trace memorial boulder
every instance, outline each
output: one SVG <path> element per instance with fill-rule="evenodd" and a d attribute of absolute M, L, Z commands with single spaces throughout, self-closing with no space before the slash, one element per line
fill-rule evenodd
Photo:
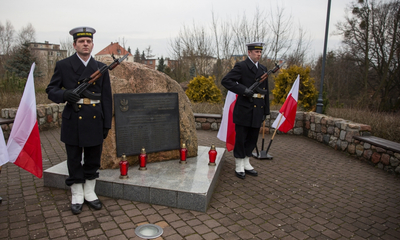
<path fill-rule="evenodd" d="M 179 127 L 180 141 L 179 145 L 185 143 L 188 151 L 186 156 L 191 157 L 197 156 L 197 151 L 198 147 L 195 122 L 190 102 L 182 88 L 177 82 L 165 74 L 156 70 L 149 68 L 142 64 L 129 62 L 124 62 L 113 70 L 109 72 L 113 94 L 163 93 L 178 93 L 179 121 Z M 103 151 L 101 161 L 101 169 L 119 168 L 119 163 L 121 158 L 117 157 L 117 147 L 115 125 L 114 102 L 113 105 L 113 112 L 112 127 L 109 132 L 108 137 L 104 140 L 103 147 Z M 176 159 L 178 165 L 179 153 L 179 149 L 165 151 L 148 153 L 148 163 L 170 160 Z M 130 166 L 138 165 L 138 155 L 126 156 Z"/>

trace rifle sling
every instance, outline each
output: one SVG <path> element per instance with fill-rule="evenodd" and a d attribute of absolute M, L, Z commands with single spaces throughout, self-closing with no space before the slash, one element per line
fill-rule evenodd
<path fill-rule="evenodd" d="M 86 98 L 88 98 L 94 100 L 101 100 L 101 93 L 93 93 L 87 90 L 85 90 L 81 95 L 85 97 Z"/>
<path fill-rule="evenodd" d="M 268 95 L 268 90 L 264 90 L 259 87 L 257 87 L 254 92 L 266 95 Z"/>

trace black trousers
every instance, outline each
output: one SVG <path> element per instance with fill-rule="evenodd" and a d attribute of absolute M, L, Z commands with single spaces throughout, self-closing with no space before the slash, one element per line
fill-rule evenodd
<path fill-rule="evenodd" d="M 247 127 L 235 124 L 235 128 L 236 134 L 234 150 L 234 157 L 237 158 L 245 158 L 246 156 L 251 157 L 253 151 L 256 146 L 258 138 L 260 128 Z"/>
<path fill-rule="evenodd" d="M 69 176 L 66 180 L 66 185 L 70 186 L 75 183 L 85 183 L 86 179 L 90 180 L 95 179 L 99 177 L 99 173 L 97 172 L 100 167 L 100 163 L 102 150 L 102 144 L 96 146 L 90 147 L 86 147 L 82 148 L 82 147 L 65 144 L 66 148 L 67 156 L 67 164 L 68 168 Z M 84 150 L 84 161 L 82 165 L 82 153 Z"/>

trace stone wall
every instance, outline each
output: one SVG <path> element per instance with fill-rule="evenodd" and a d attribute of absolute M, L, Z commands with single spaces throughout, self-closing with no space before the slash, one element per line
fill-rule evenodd
<path fill-rule="evenodd" d="M 371 127 L 368 125 L 356 123 L 339 118 L 331 117 L 313 112 L 302 112 L 298 111 L 296 115 L 295 127 L 286 134 L 303 135 L 322 143 L 336 150 L 341 151 L 367 162 L 385 171 L 393 173 L 400 174 L 400 153 L 391 151 L 354 139 L 353 136 L 367 136 L 371 135 Z M 60 126 L 61 122 L 61 114 L 65 104 L 49 104 L 47 105 L 37 105 L 37 112 L 39 127 L 41 131 Z M 221 115 L 217 114 L 201 114 L 195 113 L 196 130 L 207 130 L 218 131 L 221 123 Z M 270 127 L 278 115 L 278 111 L 271 111 L 271 115 L 266 120 L 266 132 L 273 133 L 275 129 Z M 2 109 L 1 114 L 1 118 L 11 119 L 15 117 L 17 109 L 13 108 Z M 1 125 L 5 137 L 8 138 L 12 123 Z M 283 134 L 283 133 L 277 130 L 277 134 Z"/>
<path fill-rule="evenodd" d="M 195 120 L 196 124 L 196 130 L 209 130 L 218 131 L 220 127 L 222 116 L 219 114 L 208 114 L 194 113 Z"/>
<path fill-rule="evenodd" d="M 346 120 L 340 118 L 336 118 L 313 112 L 302 112 L 298 111 L 296 114 L 295 126 L 286 134 L 302 135 L 327 145 L 336 150 L 341 151 L 360 159 L 388 172 L 400 174 L 400 152 L 389 151 L 380 147 L 354 139 L 353 136 L 371 136 L 371 127 L 368 125 L 356 123 Z M 221 115 L 215 114 L 194 114 L 196 122 L 196 129 L 209 130 L 218 131 L 221 121 Z M 278 116 L 278 111 L 271 111 L 271 115 L 266 118 L 266 132 L 273 134 L 274 130 L 270 127 Z M 278 130 L 276 134 L 285 134 Z"/>
<path fill-rule="evenodd" d="M 48 129 L 60 127 L 61 125 L 61 114 L 64 108 L 65 104 L 59 104 L 54 103 L 50 104 L 43 104 L 37 105 L 37 118 L 40 132 Z M 14 119 L 16 115 L 17 108 L 5 108 L 1 110 L 1 118 L 8 119 Z M 8 139 L 13 123 L 8 124 L 2 124 L 1 127 L 3 131 L 5 139 Z"/>

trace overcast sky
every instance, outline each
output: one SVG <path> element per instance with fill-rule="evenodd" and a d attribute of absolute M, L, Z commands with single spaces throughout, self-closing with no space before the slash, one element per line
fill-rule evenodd
<path fill-rule="evenodd" d="M 17 31 L 31 22 L 36 31 L 36 42 L 42 42 L 59 43 L 68 38 L 72 38 L 68 33 L 70 29 L 80 26 L 89 26 L 98 30 L 94 37 L 95 46 L 92 54 L 94 55 L 112 42 L 125 39 L 126 47 L 130 46 L 133 53 L 138 47 L 141 52 L 150 45 L 154 55 L 168 57 L 169 40 L 174 39 L 185 24 L 190 26 L 193 22 L 206 27 L 211 26 L 212 12 L 222 22 L 232 21 L 245 14 L 250 20 L 257 7 L 263 11 L 267 11 L 277 5 L 285 9 L 285 13 L 292 16 L 295 24 L 299 23 L 310 35 L 313 41 L 311 54 L 317 56 L 322 53 L 324 40 L 328 0 L 262 0 L 169 0 L 154 0 L 150 1 L 140 0 L 98 0 L 94 1 L 70 0 L 66 1 L 52 0 L 0 0 L 0 21 L 4 26 L 8 19 Z M 351 1 L 347 0 L 332 0 L 331 8 L 328 46 L 328 50 L 333 50 L 339 45 L 341 37 L 330 34 L 336 30 L 335 24 L 339 21 L 343 21 L 345 14 L 345 9 Z"/>

